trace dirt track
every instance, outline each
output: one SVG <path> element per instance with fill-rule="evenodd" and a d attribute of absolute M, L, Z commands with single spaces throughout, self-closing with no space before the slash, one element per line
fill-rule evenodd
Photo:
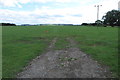
<path fill-rule="evenodd" d="M 71 38 L 67 38 L 67 39 L 70 43 L 70 48 L 65 49 L 61 50 L 53 50 L 54 46 L 55 43 L 57 39 L 55 37 L 51 43 L 48 49 L 48 52 L 39 56 L 31 62 L 30 63 L 23 71 L 24 72 L 19 73 L 17 76 L 17 78 L 103 78 L 110 77 L 110 75 L 108 69 L 109 68 L 103 67 L 99 64 L 98 65 L 97 61 L 92 60 L 92 58 L 88 55 L 81 51 L 79 48 L 75 47 L 76 43 L 75 41 L 70 39 Z"/>

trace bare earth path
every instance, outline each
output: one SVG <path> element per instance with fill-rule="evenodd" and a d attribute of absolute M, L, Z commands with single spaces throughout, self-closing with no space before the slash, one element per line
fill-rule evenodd
<path fill-rule="evenodd" d="M 30 65 L 27 66 L 23 72 L 19 73 L 17 77 L 18 78 L 103 78 L 110 77 L 109 74 L 109 70 L 108 72 L 107 68 L 103 67 L 95 61 L 91 59 L 91 57 L 81 51 L 80 50 L 79 48 L 75 47 L 76 43 L 77 42 L 75 42 L 69 38 L 66 39 L 70 42 L 70 48 L 69 48 L 62 50 L 53 50 L 55 42 L 57 41 L 57 38 L 55 38 L 51 43 L 48 49 L 48 52 L 39 56 L 31 62 L 30 61 Z"/>

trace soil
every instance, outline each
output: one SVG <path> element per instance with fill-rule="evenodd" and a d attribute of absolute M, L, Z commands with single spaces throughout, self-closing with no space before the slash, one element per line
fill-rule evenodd
<path fill-rule="evenodd" d="M 68 48 L 61 50 L 54 50 L 55 44 L 57 40 L 57 38 L 54 38 L 48 48 L 46 53 L 43 54 L 32 60 L 29 65 L 24 68 L 24 70 L 17 75 L 17 78 L 111 78 L 111 75 L 108 68 L 104 66 L 99 64 L 98 62 L 94 60 L 88 55 L 83 52 L 78 48 L 76 46 L 77 43 L 73 40 L 69 38 L 66 39 L 70 42 L 70 43 Z"/>

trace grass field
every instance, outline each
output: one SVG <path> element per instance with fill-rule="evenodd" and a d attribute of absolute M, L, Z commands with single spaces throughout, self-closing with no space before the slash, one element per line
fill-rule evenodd
<path fill-rule="evenodd" d="M 2 63 L 3 71 L 3 78 L 11 77 L 15 77 L 16 73 L 21 71 L 23 67 L 27 65 L 27 63 L 38 55 L 39 55 L 45 52 L 52 39 L 55 37 L 57 37 L 57 41 L 55 45 L 56 48 L 54 49 L 61 49 L 65 48 L 66 45 L 68 45 L 68 43 L 65 39 L 68 37 L 74 39 L 78 44 L 77 46 L 83 51 L 89 54 L 93 57 L 93 59 L 97 60 L 102 64 L 109 66 L 111 71 L 113 72 L 113 76 L 117 77 L 118 57 L 118 28 L 107 27 L 98 27 L 100 28 L 95 27 L 77 26 L 18 26 L 14 27 L 10 26 L 8 27 L 4 26 L 2 30 L 3 47 L 2 51 L 3 49 L 3 65 Z"/>

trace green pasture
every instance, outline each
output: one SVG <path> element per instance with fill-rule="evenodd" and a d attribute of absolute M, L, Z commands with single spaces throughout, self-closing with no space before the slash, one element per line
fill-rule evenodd
<path fill-rule="evenodd" d="M 67 47 L 65 46 L 69 44 L 69 42 L 67 42 L 66 38 L 70 38 L 76 41 L 77 42 L 77 46 L 84 52 L 92 56 L 92 58 L 98 61 L 99 61 L 100 64 L 105 65 L 110 67 L 110 71 L 112 71 L 114 77 L 117 77 L 118 61 L 118 29 L 116 26 L 115 28 L 109 27 L 99 27 L 73 26 L 3 26 L 2 29 L 2 41 L 3 39 L 2 46 L 3 44 L 2 49 L 2 68 L 3 66 L 2 73 L 3 73 L 2 76 L 4 78 L 8 78 L 15 77 L 17 73 L 21 71 L 23 67 L 27 65 L 29 62 L 30 61 L 38 55 L 43 54 L 46 52 L 46 49 L 50 43 L 53 38 L 57 37 L 57 41 L 55 45 L 55 50 L 58 49 L 62 49 Z"/>

